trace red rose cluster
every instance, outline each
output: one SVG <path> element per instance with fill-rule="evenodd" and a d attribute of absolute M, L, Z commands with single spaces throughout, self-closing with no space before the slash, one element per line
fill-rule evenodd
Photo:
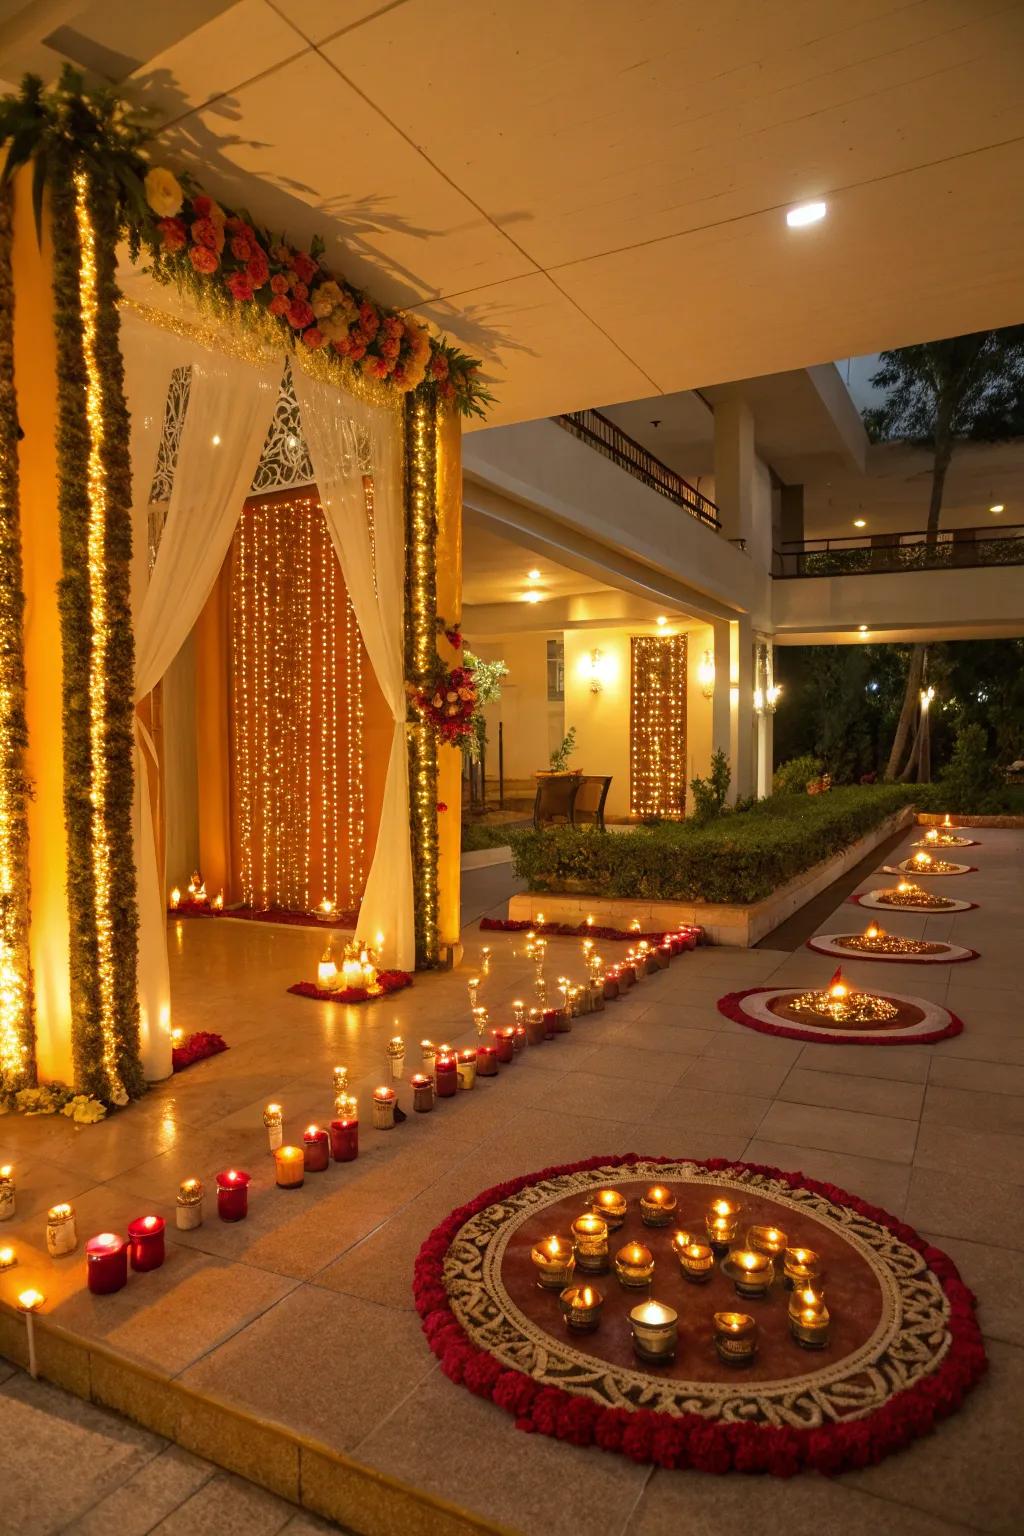
<path fill-rule="evenodd" d="M 315 245 L 312 255 L 257 230 L 242 216 L 224 211 L 211 197 L 201 193 L 186 199 L 179 214 L 155 221 L 164 268 L 215 282 L 237 304 L 254 303 L 286 325 L 309 351 L 323 349 L 359 368 L 365 377 L 388 382 L 404 393 L 429 380 L 441 399 L 454 401 L 468 409 L 479 392 L 475 363 L 458 352 L 450 356 L 418 323 L 401 313 L 385 310 L 323 268 Z"/>
<path fill-rule="evenodd" d="M 430 685 L 423 688 L 411 684 L 407 686 L 413 705 L 443 741 L 451 745 L 458 745 L 472 733 L 473 718 L 477 705 L 477 691 L 473 668 L 464 666 L 439 673 Z"/>

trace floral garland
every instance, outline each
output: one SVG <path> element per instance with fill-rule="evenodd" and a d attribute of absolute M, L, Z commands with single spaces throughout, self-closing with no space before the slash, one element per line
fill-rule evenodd
<path fill-rule="evenodd" d="M 895 1393 L 881 1407 L 857 1420 L 808 1430 L 738 1422 L 710 1422 L 697 1414 L 675 1416 L 644 1409 L 608 1408 L 507 1367 L 469 1340 L 452 1310 L 444 1281 L 445 1256 L 461 1225 L 484 1208 L 552 1177 L 611 1165 L 628 1167 L 640 1162 L 671 1163 L 671 1158 L 644 1158 L 634 1153 L 618 1156 L 599 1156 L 575 1163 L 552 1166 L 494 1186 L 453 1212 L 432 1232 L 420 1250 L 414 1269 L 414 1302 L 431 1349 L 447 1378 L 514 1415 L 517 1429 L 544 1434 L 580 1447 L 594 1446 L 667 1469 L 686 1468 L 719 1474 L 731 1471 L 788 1477 L 805 1470 L 830 1474 L 871 1466 L 930 1430 L 956 1409 L 987 1368 L 984 1345 L 974 1313 L 975 1301 L 950 1258 L 897 1219 L 833 1185 L 764 1165 L 709 1158 L 700 1165 L 709 1172 L 742 1169 L 806 1189 L 888 1228 L 898 1240 L 920 1253 L 943 1287 L 949 1302 L 950 1346 L 939 1368 L 910 1387 Z"/>
<path fill-rule="evenodd" d="M 324 989 L 312 982 L 300 982 L 288 987 L 287 991 L 292 994 L 317 1000 L 353 1004 L 376 1001 L 381 997 L 389 995 L 413 985 L 413 976 L 401 970 L 384 970 L 377 973 L 374 991 L 361 987 L 352 987 L 335 990 Z"/>
<path fill-rule="evenodd" d="M 25 764 L 27 737 L 25 710 L 24 611 L 18 458 L 18 421 L 14 374 L 13 339 L 14 298 L 11 265 L 11 192 L 9 187 L 0 191 L 0 1090 L 15 1091 L 36 1083 L 35 1044 L 29 938 L 28 835 L 27 807 L 29 792 Z"/>
<path fill-rule="evenodd" d="M 667 939 L 682 935 L 688 941 L 686 947 L 690 949 L 706 942 L 704 930 L 699 925 L 681 925 L 677 930 L 643 932 L 639 930 L 622 930 L 608 926 L 522 920 L 503 920 L 482 918 L 479 925 L 481 931 L 519 932 L 528 931 L 544 936 L 591 938 L 595 940 L 638 943 L 643 942 L 655 947 Z"/>
<path fill-rule="evenodd" d="M 407 688 L 413 706 L 432 729 L 439 742 L 458 747 L 473 734 L 477 699 L 477 691 L 473 668 L 464 666 L 445 669 L 441 663 L 429 686 L 425 687 L 410 683 Z"/>
<path fill-rule="evenodd" d="M 10 1112 L 22 1113 L 27 1117 L 47 1116 L 59 1114 L 79 1124 L 96 1124 L 106 1116 L 107 1108 L 103 1102 L 87 1094 L 75 1093 L 74 1089 L 63 1083 L 52 1081 L 41 1086 L 24 1088 L 19 1091 L 0 1094 L 0 1115 Z"/>
<path fill-rule="evenodd" d="M 221 1035 L 212 1032 L 198 1031 L 187 1036 L 180 1045 L 172 1046 L 172 1072 L 178 1072 L 199 1061 L 221 1053 L 229 1048 Z"/>

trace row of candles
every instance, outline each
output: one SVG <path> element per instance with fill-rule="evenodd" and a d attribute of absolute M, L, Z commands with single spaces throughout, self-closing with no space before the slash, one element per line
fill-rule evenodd
<path fill-rule="evenodd" d="M 774 1226 L 752 1225 L 746 1232 L 746 1247 L 735 1247 L 741 1206 L 723 1196 L 711 1202 L 705 1217 L 706 1242 L 679 1228 L 673 1233 L 671 1247 L 685 1281 L 703 1285 L 711 1279 L 717 1256 L 724 1256 L 723 1270 L 731 1277 L 740 1299 L 765 1299 L 781 1264 L 783 1284 L 792 1291 L 788 1312 L 790 1334 L 803 1348 L 822 1349 L 829 1343 L 830 1317 L 821 1286 L 822 1271 L 819 1256 L 811 1249 L 790 1246 L 787 1234 Z M 592 1332 L 600 1325 L 604 1296 L 593 1283 L 572 1283 L 576 1272 L 598 1275 L 611 1269 L 623 1289 L 647 1289 L 653 1282 L 656 1258 L 646 1244 L 629 1242 L 610 1257 L 608 1234 L 622 1225 L 627 1211 L 626 1198 L 616 1189 L 600 1189 L 594 1195 L 589 1209 L 574 1220 L 569 1238 L 551 1234 L 532 1247 L 531 1257 L 539 1287 L 558 1292 L 563 1319 L 571 1332 Z M 634 1352 L 644 1361 L 665 1364 L 673 1360 L 678 1346 L 678 1311 L 652 1297 L 631 1310 L 629 1317 Z M 757 1322 L 751 1314 L 737 1312 L 714 1313 L 714 1343 L 720 1358 L 729 1365 L 748 1365 L 757 1353 Z M 675 1218 L 677 1199 L 667 1187 L 653 1186 L 640 1198 L 641 1221 L 650 1228 L 667 1228 Z"/>

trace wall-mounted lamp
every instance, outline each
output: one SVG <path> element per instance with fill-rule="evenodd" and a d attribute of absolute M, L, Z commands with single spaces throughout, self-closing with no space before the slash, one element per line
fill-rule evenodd
<path fill-rule="evenodd" d="M 772 684 L 766 690 L 758 686 L 753 689 L 753 704 L 756 714 L 774 714 L 782 690 L 781 685 Z"/>
<path fill-rule="evenodd" d="M 922 712 L 927 712 L 932 701 L 935 695 L 934 687 L 930 686 L 920 691 L 920 704 Z"/>
<path fill-rule="evenodd" d="M 697 668 L 697 680 L 704 698 L 711 699 L 714 693 L 715 685 L 715 663 L 710 650 L 705 650 L 703 657 Z"/>
<path fill-rule="evenodd" d="M 602 651 L 598 648 L 593 648 L 590 653 L 589 666 L 590 691 L 595 694 L 600 693 L 603 689 Z"/>

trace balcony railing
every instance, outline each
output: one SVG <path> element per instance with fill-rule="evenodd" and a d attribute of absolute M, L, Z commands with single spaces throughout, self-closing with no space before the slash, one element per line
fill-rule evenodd
<path fill-rule="evenodd" d="M 893 573 L 1024 564 L 1024 525 L 1008 525 L 995 532 L 990 526 L 944 530 L 930 543 L 924 530 L 872 537 L 820 539 L 785 545 L 774 552 L 772 575 L 777 578 L 821 577 L 851 574 Z"/>
<path fill-rule="evenodd" d="M 717 506 L 697 491 L 692 485 L 625 433 L 613 422 L 598 411 L 591 409 L 553 417 L 557 424 L 609 458 L 623 469 L 709 527 L 720 529 Z"/>

